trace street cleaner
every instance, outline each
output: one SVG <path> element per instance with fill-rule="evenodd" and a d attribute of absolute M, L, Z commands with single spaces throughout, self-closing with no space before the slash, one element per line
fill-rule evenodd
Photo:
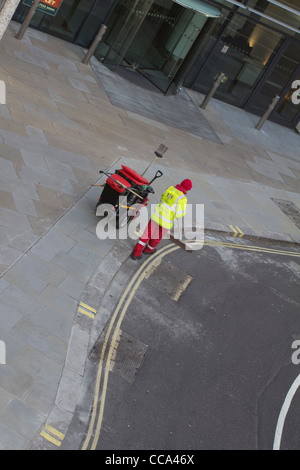
<path fill-rule="evenodd" d="M 186 179 L 175 186 L 171 186 L 166 190 L 152 215 L 150 220 L 143 234 L 136 245 L 131 255 L 132 260 L 138 260 L 142 258 L 142 253 L 149 255 L 156 252 L 156 248 L 164 236 L 173 226 L 175 219 L 180 219 L 184 217 L 186 213 L 187 200 L 186 193 L 192 189 L 192 183 L 190 179 Z"/>

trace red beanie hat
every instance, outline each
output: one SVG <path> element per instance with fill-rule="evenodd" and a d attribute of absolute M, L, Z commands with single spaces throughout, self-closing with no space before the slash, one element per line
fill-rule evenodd
<path fill-rule="evenodd" d="M 186 179 L 182 181 L 180 185 L 187 191 L 190 191 L 192 188 L 192 181 L 190 179 Z"/>

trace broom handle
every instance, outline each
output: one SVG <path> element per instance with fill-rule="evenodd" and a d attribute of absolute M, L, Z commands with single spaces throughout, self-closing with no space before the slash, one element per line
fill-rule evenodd
<path fill-rule="evenodd" d="M 143 200 L 145 199 L 138 194 L 132 190 L 128 188 L 123 184 L 117 180 L 115 181 L 127 190 L 129 191 L 142 200 Z"/>
<path fill-rule="evenodd" d="M 117 180 L 115 180 L 109 175 L 103 171 L 101 171 L 99 172 L 104 174 L 113 181 L 124 188 L 129 191 L 142 200 L 143 200 L 145 199 L 138 194 L 132 190 L 130 189 L 119 181 Z"/>
<path fill-rule="evenodd" d="M 142 174 L 143 177 L 145 174 L 149 169 L 158 157 L 156 156 L 155 156 L 152 161 L 146 169 Z"/>

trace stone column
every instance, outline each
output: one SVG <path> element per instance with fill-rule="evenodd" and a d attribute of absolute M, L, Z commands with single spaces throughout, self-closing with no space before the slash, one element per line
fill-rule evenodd
<path fill-rule="evenodd" d="M 0 40 L 1 40 L 7 28 L 7 27 L 10 22 L 13 15 L 19 3 L 19 0 L 6 0 L 0 12 Z"/>

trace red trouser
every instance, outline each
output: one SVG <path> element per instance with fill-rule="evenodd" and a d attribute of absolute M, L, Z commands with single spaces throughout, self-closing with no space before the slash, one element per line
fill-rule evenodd
<path fill-rule="evenodd" d="M 162 227 L 152 220 L 150 220 L 142 236 L 139 241 L 136 245 L 133 251 L 133 255 L 137 257 L 141 255 L 143 250 L 147 253 L 151 253 L 157 246 L 160 242 L 163 236 L 170 230 Z M 148 242 L 148 246 L 146 246 Z"/>

